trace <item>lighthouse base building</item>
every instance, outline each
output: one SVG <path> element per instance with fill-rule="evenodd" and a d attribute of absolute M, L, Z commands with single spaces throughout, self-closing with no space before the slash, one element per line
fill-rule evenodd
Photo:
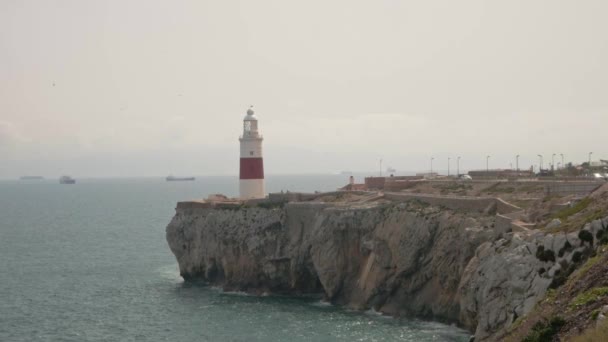
<path fill-rule="evenodd" d="M 258 128 L 258 122 L 253 110 L 250 107 L 243 121 L 243 135 L 239 138 L 240 144 L 240 165 L 239 190 L 241 199 L 265 198 L 265 193 L 264 174 L 263 161 L 262 144 L 263 138 L 260 134 Z"/>

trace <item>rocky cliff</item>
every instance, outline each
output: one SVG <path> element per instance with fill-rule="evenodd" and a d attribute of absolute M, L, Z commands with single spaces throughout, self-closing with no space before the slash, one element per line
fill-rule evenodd
<path fill-rule="evenodd" d="M 182 276 L 188 280 L 201 280 L 227 289 L 260 293 L 303 294 L 320 294 L 333 303 L 357 309 L 371 308 L 392 315 L 406 315 L 459 323 L 475 333 L 478 340 L 491 339 L 519 317 L 530 311 L 538 299 L 542 297 L 560 268 L 559 261 L 568 258 L 581 243 L 576 237 L 508 233 L 510 227 L 493 214 L 459 210 L 452 210 L 415 201 L 401 202 L 379 202 L 344 205 L 319 202 L 289 203 L 275 207 L 207 208 L 185 205 L 179 206 L 166 231 L 169 246 L 177 258 Z M 538 246 L 558 252 L 568 239 L 573 246 L 557 258 L 538 258 Z"/>

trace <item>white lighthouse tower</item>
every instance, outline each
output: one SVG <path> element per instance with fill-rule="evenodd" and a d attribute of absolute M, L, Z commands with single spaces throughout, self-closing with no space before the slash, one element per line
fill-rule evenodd
<path fill-rule="evenodd" d="M 264 175 L 263 162 L 262 145 L 263 137 L 259 134 L 258 127 L 258 122 L 253 110 L 249 108 L 244 119 L 243 130 L 243 135 L 239 138 L 240 144 L 240 198 L 244 199 L 259 198 L 265 197 Z"/>

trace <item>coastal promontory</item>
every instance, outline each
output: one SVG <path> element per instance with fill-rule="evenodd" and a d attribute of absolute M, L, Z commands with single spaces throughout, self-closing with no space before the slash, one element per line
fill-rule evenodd
<path fill-rule="evenodd" d="M 493 340 L 510 335 L 550 292 L 557 290 L 580 265 L 598 253 L 593 247 L 599 244 L 599 238 L 608 225 L 608 217 L 597 215 L 575 229 L 535 229 L 525 222 L 532 215 L 554 216 L 532 203 L 511 204 L 487 192 L 482 196 L 459 196 L 452 194 L 426 194 L 398 192 L 340 191 L 331 193 L 303 194 L 275 194 L 266 199 L 253 201 L 190 201 L 178 203 L 175 215 L 166 229 L 167 241 L 178 262 L 181 275 L 188 281 L 199 281 L 227 289 L 257 294 L 316 295 L 334 304 L 361 310 L 373 309 L 386 315 L 409 316 L 455 323 L 471 331 L 477 340 Z M 579 231 L 589 231 L 590 242 L 585 234 Z M 558 206 L 556 213 L 564 210 Z"/>

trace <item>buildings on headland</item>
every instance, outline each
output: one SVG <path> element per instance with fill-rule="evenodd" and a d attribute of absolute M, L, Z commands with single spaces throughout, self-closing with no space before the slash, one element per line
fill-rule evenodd
<path fill-rule="evenodd" d="M 349 183 L 339 190 L 370 190 L 399 191 L 411 188 L 424 181 L 459 180 L 478 180 L 482 181 L 495 180 L 531 180 L 538 179 L 569 180 L 569 175 L 562 172 L 558 175 L 554 173 L 553 167 L 549 170 L 542 170 L 536 175 L 532 167 L 528 169 L 490 169 L 469 171 L 467 175 L 443 176 L 435 172 L 425 173 L 419 173 L 414 176 L 395 176 L 391 175 L 387 177 L 366 177 L 363 183 L 357 184 L 351 175 Z M 263 138 L 259 131 L 258 120 L 252 108 L 249 108 L 243 120 L 243 133 L 239 138 L 240 148 L 239 193 L 239 200 L 245 201 L 262 199 L 266 198 L 265 187 L 262 143 Z M 600 162 L 589 162 L 589 168 L 604 169 L 608 166 L 608 161 L 600 160 Z M 227 199 L 214 198 L 210 201 L 227 201 Z M 392 173 L 397 170 L 389 168 L 387 172 Z"/>

